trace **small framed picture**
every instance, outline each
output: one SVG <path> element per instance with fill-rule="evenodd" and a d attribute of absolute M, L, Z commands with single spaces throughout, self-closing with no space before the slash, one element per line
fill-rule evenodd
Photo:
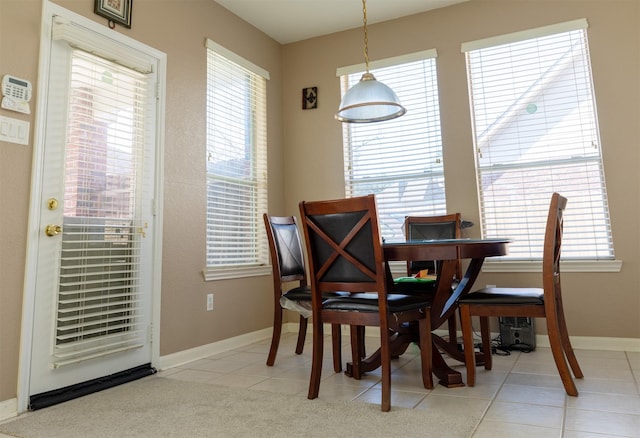
<path fill-rule="evenodd" d="M 302 89 L 302 109 L 304 110 L 309 109 L 313 109 L 317 108 L 318 100 L 318 91 L 317 87 L 310 87 Z"/>
<path fill-rule="evenodd" d="M 112 28 L 111 22 L 118 23 L 128 28 L 131 28 L 131 24 L 132 0 L 95 0 L 94 12 L 98 15 L 102 16 L 108 19 Z"/>

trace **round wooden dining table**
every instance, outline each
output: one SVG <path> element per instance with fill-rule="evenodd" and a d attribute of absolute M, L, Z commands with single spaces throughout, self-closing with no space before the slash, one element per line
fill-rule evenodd
<path fill-rule="evenodd" d="M 438 260 L 436 282 L 431 309 L 432 331 L 437 329 L 450 318 L 455 316 L 459 298 L 470 291 L 480 271 L 485 258 L 506 255 L 508 251 L 509 239 L 495 238 L 493 239 L 449 239 L 410 241 L 387 241 L 383 243 L 384 258 L 387 263 L 393 261 L 430 260 Z M 464 362 L 464 355 L 458 348 L 457 339 L 445 339 L 433 333 L 433 372 L 439 379 L 439 383 L 447 387 L 464 386 L 460 372 L 449 367 L 440 353 L 440 349 L 457 360 Z M 410 331 L 405 334 L 397 334 L 391 342 L 393 356 L 401 355 L 415 338 L 416 333 Z M 377 352 L 362 360 L 361 365 L 363 371 L 369 371 L 378 367 L 381 361 Z M 468 260 L 469 262 L 463 276 L 454 287 L 454 279 L 458 260 Z M 481 352 L 477 358 L 477 364 L 482 363 L 483 358 Z"/>

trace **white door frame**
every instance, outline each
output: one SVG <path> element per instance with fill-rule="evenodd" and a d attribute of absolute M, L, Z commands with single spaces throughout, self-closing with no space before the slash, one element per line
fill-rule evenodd
<path fill-rule="evenodd" d="M 105 35 L 114 40 L 136 48 L 149 54 L 158 60 L 157 78 L 158 82 L 156 131 L 155 200 L 153 211 L 155 218 L 154 232 L 152 236 L 154 249 L 153 254 L 151 352 L 151 366 L 159 364 L 161 277 L 162 245 L 162 228 L 164 165 L 164 125 L 166 74 L 166 54 L 52 3 L 47 0 L 43 0 L 38 77 L 38 95 L 36 99 L 34 130 L 32 174 L 32 182 L 43 174 L 45 118 L 47 103 L 46 90 L 49 77 L 48 69 L 50 54 L 52 17 L 56 15 L 66 17 L 94 31 Z M 41 184 L 36 182 L 31 184 L 29 221 L 28 225 L 23 303 L 17 400 L 18 413 L 26 412 L 29 401 L 29 383 L 35 302 L 36 269 L 38 249 L 39 219 L 41 211 Z"/>

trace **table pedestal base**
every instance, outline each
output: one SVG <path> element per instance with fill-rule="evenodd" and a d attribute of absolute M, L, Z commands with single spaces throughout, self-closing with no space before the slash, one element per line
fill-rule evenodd
<path fill-rule="evenodd" d="M 465 386 L 460 372 L 453 369 L 448 365 L 439 350 L 445 351 L 448 355 L 464 364 L 464 353 L 458 349 L 456 344 L 445 340 L 439 336 L 432 334 L 433 343 L 432 345 L 433 363 L 432 361 L 433 372 L 439 380 L 440 384 L 448 388 Z M 404 353 L 408 347 L 410 343 L 416 341 L 418 333 L 414 329 L 402 334 L 395 333 L 390 340 L 390 349 L 392 357 L 398 357 Z M 360 373 L 370 372 L 381 366 L 381 355 L 379 349 L 370 356 L 360 361 Z M 348 362 L 346 365 L 345 375 L 359 380 L 362 375 L 354 375 L 354 367 L 352 362 Z M 483 358 L 482 353 L 476 353 L 477 365 L 483 364 Z"/>

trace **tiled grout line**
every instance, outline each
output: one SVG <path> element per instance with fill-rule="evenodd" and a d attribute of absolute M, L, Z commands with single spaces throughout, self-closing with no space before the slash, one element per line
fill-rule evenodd
<path fill-rule="evenodd" d="M 640 395 L 640 371 L 636 372 L 633 367 L 632 360 L 630 357 L 629 352 L 625 351 L 625 357 L 629 366 L 631 373 L 633 377 L 638 395 Z"/>
<path fill-rule="evenodd" d="M 523 355 L 518 351 L 518 357 L 512 363 L 509 369 L 506 373 L 499 386 L 492 396 L 492 397 L 471 434 L 471 437 L 473 437 L 484 420 L 489 410 L 495 402 L 498 395 L 502 389 L 511 373 L 522 356 Z"/>

